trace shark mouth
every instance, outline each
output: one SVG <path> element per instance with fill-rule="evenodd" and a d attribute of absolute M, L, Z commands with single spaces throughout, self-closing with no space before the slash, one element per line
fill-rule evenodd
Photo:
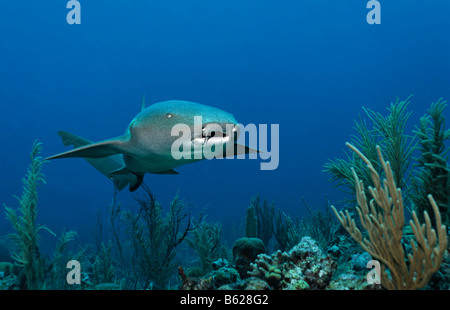
<path fill-rule="evenodd" d="M 234 138 L 238 131 L 236 125 L 232 124 L 207 123 L 202 125 L 202 129 L 200 133 L 199 130 L 195 131 L 192 135 L 191 141 L 194 145 L 224 144 L 230 142 Z"/>

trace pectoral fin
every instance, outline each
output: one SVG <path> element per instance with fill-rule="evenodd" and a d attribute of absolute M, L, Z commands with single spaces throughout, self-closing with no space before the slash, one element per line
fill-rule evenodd
<path fill-rule="evenodd" d="M 84 158 L 88 162 L 100 172 L 107 177 L 113 181 L 118 190 L 121 190 L 129 184 L 135 184 L 137 181 L 137 176 L 127 170 L 120 174 L 112 174 L 116 171 L 122 170 L 125 165 L 123 158 L 121 154 L 114 155 L 102 158 Z M 92 141 L 65 131 L 59 131 L 58 134 L 61 138 L 64 145 L 67 146 L 73 145 L 76 149 L 77 148 L 94 143 Z"/>
<path fill-rule="evenodd" d="M 46 158 L 46 160 L 56 159 L 61 158 L 80 157 L 85 158 L 101 158 L 117 154 L 128 154 L 126 147 L 127 143 L 123 137 L 107 140 L 82 146 L 69 151 L 65 152 Z"/>

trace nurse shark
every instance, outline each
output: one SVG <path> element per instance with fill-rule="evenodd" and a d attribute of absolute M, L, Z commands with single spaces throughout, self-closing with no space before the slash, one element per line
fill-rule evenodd
<path fill-rule="evenodd" d="M 124 135 L 98 142 L 91 141 L 64 131 L 58 132 L 63 141 L 64 145 L 74 145 L 74 149 L 46 158 L 48 160 L 63 158 L 78 157 L 84 158 L 99 171 L 113 181 L 120 191 L 129 183 L 129 190 L 134 191 L 141 185 L 145 173 L 162 174 L 177 174 L 174 168 L 186 164 L 193 163 L 206 158 L 211 158 L 211 151 L 216 158 L 253 153 L 258 153 L 259 151 L 236 142 L 239 135 L 239 128 L 238 123 L 232 114 L 217 108 L 189 101 L 175 100 L 160 102 L 146 107 L 143 99 L 140 113 L 136 115 L 129 125 Z M 194 156 L 174 156 L 174 145 L 175 141 L 177 146 L 183 146 L 183 152 L 187 152 Z M 189 134 L 184 134 L 180 137 L 178 132 L 174 128 L 182 128 L 187 129 Z M 200 117 L 201 123 L 197 123 Z"/>

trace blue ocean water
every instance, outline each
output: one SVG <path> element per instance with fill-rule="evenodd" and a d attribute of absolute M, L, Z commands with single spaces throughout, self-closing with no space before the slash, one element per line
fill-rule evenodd
<path fill-rule="evenodd" d="M 328 159 L 343 156 L 346 143 L 354 132 L 354 120 L 364 113 L 362 106 L 386 114 L 390 103 L 397 97 L 404 99 L 413 93 L 409 110 L 413 111 L 409 124 L 411 130 L 432 103 L 441 97 L 450 98 L 450 3 L 446 1 L 381 1 L 381 24 L 368 25 L 366 1 L 221 0 L 89 1 L 81 0 L 81 24 L 68 25 L 66 1 L 47 1 L 0 1 L 0 123 L 2 135 L 0 201 L 9 206 L 16 206 L 14 195 L 20 195 L 32 144 L 37 139 L 43 143 L 45 157 L 67 150 L 56 133 L 65 130 L 94 141 L 122 135 L 133 117 L 139 112 L 143 93 L 147 104 L 173 99 L 188 100 L 220 108 L 231 113 L 243 124 L 279 124 L 279 167 L 270 171 L 260 171 L 261 160 L 207 160 L 178 168 L 179 175 L 145 175 L 145 182 L 165 207 L 177 193 L 190 204 L 194 215 L 204 210 L 210 221 L 221 222 L 227 230 L 233 222 L 241 222 L 253 196 L 259 194 L 287 213 L 300 216 L 306 213 L 301 198 L 314 208 L 325 208 L 325 194 L 333 204 L 346 196 L 328 181 L 329 175 L 321 170 Z M 47 184 L 40 186 L 37 221 L 58 232 L 63 229 L 78 231 L 80 243 L 90 241 L 98 210 L 105 210 L 112 197 L 112 183 L 82 159 L 61 159 L 48 162 L 44 168 Z M 135 195 L 125 189 L 118 196 L 124 207 L 133 203 Z M 10 231 L 9 223 L 0 215 L 0 236 Z"/>

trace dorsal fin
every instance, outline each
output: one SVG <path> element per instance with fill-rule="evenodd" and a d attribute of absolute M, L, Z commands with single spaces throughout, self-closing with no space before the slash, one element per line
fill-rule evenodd
<path fill-rule="evenodd" d="M 145 105 L 145 93 L 144 93 L 142 98 L 141 107 L 141 112 L 146 108 Z"/>

